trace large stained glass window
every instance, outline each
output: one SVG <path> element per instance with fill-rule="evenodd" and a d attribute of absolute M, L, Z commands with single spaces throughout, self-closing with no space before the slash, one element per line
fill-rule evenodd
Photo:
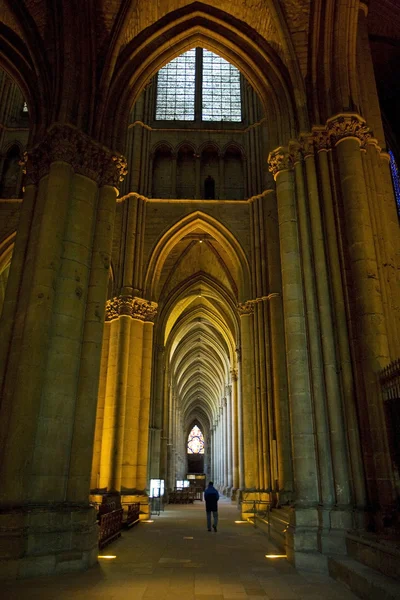
<path fill-rule="evenodd" d="M 241 121 L 241 96 L 240 73 L 235 67 L 225 60 L 217 55 L 205 49 L 204 48 L 203 53 L 202 84 L 202 121 L 229 121 L 234 122 Z"/>
<path fill-rule="evenodd" d="M 240 122 L 242 118 L 241 113 L 241 80 L 239 70 L 224 59 L 208 50 L 200 48 L 196 48 L 189 51 L 172 60 L 159 71 L 157 77 L 157 90 L 155 120 L 209 121 L 217 121 Z"/>
<path fill-rule="evenodd" d="M 395 196 L 397 207 L 397 211 L 400 218 L 400 176 L 399 169 L 392 151 L 389 151 L 390 159 L 390 164 L 393 182 Z"/>
<path fill-rule="evenodd" d="M 157 87 L 156 120 L 194 120 L 195 116 L 195 68 L 196 62 L 195 49 L 192 49 L 174 59 L 160 70 L 157 77 Z"/>
<path fill-rule="evenodd" d="M 204 438 L 202 433 L 199 427 L 196 424 L 192 429 L 188 436 L 187 449 L 187 454 L 204 454 Z"/>

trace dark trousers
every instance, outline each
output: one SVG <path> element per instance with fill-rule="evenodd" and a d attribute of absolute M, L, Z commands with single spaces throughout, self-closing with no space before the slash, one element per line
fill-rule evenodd
<path fill-rule="evenodd" d="M 213 514 L 213 524 L 216 529 L 218 522 L 218 511 L 206 511 L 207 521 L 207 526 L 208 530 L 211 530 L 211 514 Z"/>

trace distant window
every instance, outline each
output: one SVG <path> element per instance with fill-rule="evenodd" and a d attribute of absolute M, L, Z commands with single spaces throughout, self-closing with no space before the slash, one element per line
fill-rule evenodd
<path fill-rule="evenodd" d="M 192 49 L 176 58 L 166 65 L 158 72 L 157 79 L 156 120 L 209 121 L 222 122 L 220 121 L 237 122 L 242 121 L 241 108 L 241 80 L 239 70 L 224 59 L 210 51 L 200 48 Z"/>
<path fill-rule="evenodd" d="M 192 429 L 188 437 L 187 448 L 187 454 L 204 454 L 204 439 L 203 435 L 201 431 L 196 424 Z"/>
<path fill-rule="evenodd" d="M 24 101 L 23 106 L 22 112 L 24 113 L 28 113 L 28 106 L 26 101 Z"/>
<path fill-rule="evenodd" d="M 398 214 L 400 218 L 400 176 L 399 169 L 392 151 L 389 151 L 390 159 L 390 165 L 392 177 L 395 196 Z"/>

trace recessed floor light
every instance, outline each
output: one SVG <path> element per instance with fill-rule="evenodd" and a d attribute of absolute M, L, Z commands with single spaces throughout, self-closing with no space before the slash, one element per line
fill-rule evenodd
<path fill-rule="evenodd" d="M 264 556 L 267 558 L 273 559 L 282 558 L 287 558 L 287 555 L 279 554 L 269 554 Z"/>
<path fill-rule="evenodd" d="M 244 524 L 249 522 L 246 520 L 236 520 L 235 523 L 238 524 Z"/>
<path fill-rule="evenodd" d="M 115 559 L 116 557 L 116 555 L 98 555 L 98 558 L 101 559 Z"/>

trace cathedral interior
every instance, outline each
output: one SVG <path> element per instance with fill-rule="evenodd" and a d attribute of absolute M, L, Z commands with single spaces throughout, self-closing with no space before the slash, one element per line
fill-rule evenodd
<path fill-rule="evenodd" d="M 330 556 L 346 556 L 353 540 L 373 539 L 374 549 L 398 540 L 390 560 L 400 574 L 400 229 L 400 4 L 395 0 L 159 0 L 58 0 L 0 0 L 0 579 L 15 579 L 89 569 L 98 559 L 97 508 L 111 501 L 120 509 L 139 502 L 141 522 L 150 518 L 151 482 L 161 483 L 165 503 L 184 485 L 200 490 L 210 479 L 237 510 L 238 518 L 254 517 L 265 505 L 286 524 L 280 541 L 290 564 L 324 570 Z"/>

